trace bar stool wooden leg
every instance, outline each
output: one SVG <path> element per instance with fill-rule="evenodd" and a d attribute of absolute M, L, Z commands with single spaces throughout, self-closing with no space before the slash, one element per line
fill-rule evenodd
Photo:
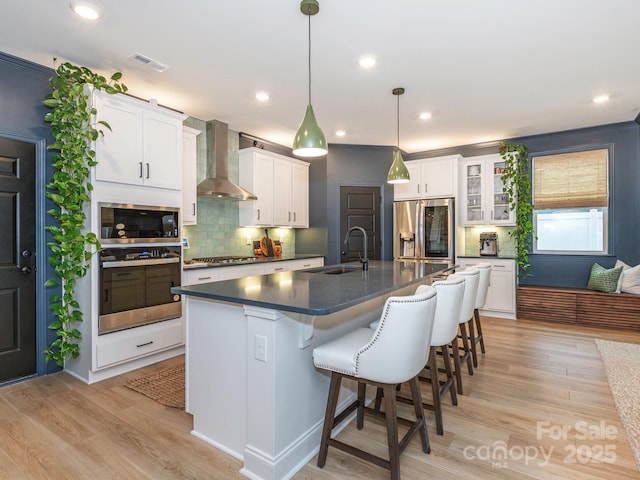
<path fill-rule="evenodd" d="M 430 446 L 426 426 L 426 422 L 424 414 L 423 404 L 420 391 L 419 381 L 417 377 L 414 377 L 410 382 L 411 393 L 416 417 L 421 422 L 420 433 L 424 453 L 430 453 Z"/>
<path fill-rule="evenodd" d="M 466 327 L 466 323 L 460 323 L 461 338 L 462 346 L 462 350 L 464 351 L 463 358 L 467 363 L 468 371 L 469 375 L 473 375 L 473 367 L 468 340 L 468 336 Z"/>
<path fill-rule="evenodd" d="M 387 426 L 388 445 L 389 453 L 389 464 L 392 480 L 400 480 L 400 470 L 398 436 L 397 412 L 395 394 L 395 385 L 388 384 L 383 387 L 385 403 L 385 414 Z"/>
<path fill-rule="evenodd" d="M 449 391 L 450 393 L 452 405 L 457 406 L 457 401 L 456 386 L 453 384 L 454 380 L 454 374 L 451 367 L 449 351 L 447 344 L 441 347 L 442 356 L 444 364 L 445 371 L 447 378 L 447 383 L 450 383 Z M 441 396 L 441 402 L 442 400 L 442 394 Z"/>
<path fill-rule="evenodd" d="M 365 397 L 366 389 L 366 383 L 362 382 L 358 382 L 358 402 L 359 402 L 357 410 L 357 429 L 360 430 L 363 428 L 364 416 Z"/>
<path fill-rule="evenodd" d="M 432 346 L 430 348 L 428 364 L 433 401 L 433 408 L 436 424 L 436 431 L 438 435 L 444 435 L 443 420 L 440 396 L 440 386 L 438 374 L 438 369 L 436 361 L 436 347 Z"/>
<path fill-rule="evenodd" d="M 474 318 L 473 318 L 468 322 L 469 330 L 469 345 L 471 352 L 473 367 L 476 368 L 478 367 L 477 354 L 476 343 L 475 339 Z"/>
<path fill-rule="evenodd" d="M 480 317 L 479 310 L 475 308 L 474 314 L 476 326 L 477 336 L 475 337 L 475 341 L 480 343 L 481 350 L 482 354 L 485 354 L 485 348 Z"/>
<path fill-rule="evenodd" d="M 458 394 L 462 395 L 463 393 L 462 381 L 460 359 L 458 338 L 454 337 L 452 341 L 452 354 L 454 365 L 454 373 L 456 378 L 457 392 Z"/>
<path fill-rule="evenodd" d="M 318 454 L 318 467 L 323 468 L 326 462 L 328 452 L 329 440 L 333 426 L 340 388 L 342 375 L 336 372 L 332 372 L 323 428 L 319 453 Z"/>

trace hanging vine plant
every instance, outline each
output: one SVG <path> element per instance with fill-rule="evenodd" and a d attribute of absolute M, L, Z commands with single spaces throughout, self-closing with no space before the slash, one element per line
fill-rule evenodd
<path fill-rule="evenodd" d="M 501 176 L 503 184 L 503 193 L 507 194 L 509 199 L 509 209 L 515 212 L 516 222 L 515 228 L 509 231 L 510 236 L 515 239 L 518 268 L 518 276 L 530 276 L 527 272 L 529 265 L 528 259 L 534 236 L 533 213 L 533 205 L 531 195 L 531 184 L 528 163 L 528 148 L 523 145 L 502 142 L 499 151 L 502 158 L 505 162 L 505 168 Z"/>
<path fill-rule="evenodd" d="M 53 171 L 50 183 L 46 185 L 46 196 L 56 204 L 56 208 L 51 209 L 47 212 L 55 218 L 56 224 L 45 227 L 51 234 L 53 240 L 47 244 L 50 250 L 48 260 L 58 277 L 47 280 L 45 286 L 49 287 L 58 285 L 58 278 L 61 284 L 61 294 L 49 297 L 50 307 L 56 318 L 48 327 L 56 332 L 56 339 L 44 350 L 46 362 L 55 361 L 57 365 L 64 366 L 65 359 L 78 357 L 81 332 L 74 326 L 84 318 L 78 302 L 74 296 L 76 281 L 86 275 L 93 253 L 101 248 L 99 241 L 94 233 L 86 231 L 85 225 L 86 217 L 84 208 L 93 185 L 89 182 L 91 167 L 96 165 L 95 152 L 90 146 L 102 133 L 102 127 L 111 129 L 105 121 L 92 122 L 96 112 L 90 101 L 91 89 L 100 90 L 110 94 L 127 91 L 127 87 L 120 82 L 122 74 L 117 71 L 108 80 L 86 68 L 64 62 L 57 67 L 55 75 L 48 80 L 53 91 L 42 102 L 51 109 L 43 119 L 51 124 L 51 132 L 55 141 L 46 148 L 55 151 L 52 158 Z"/>

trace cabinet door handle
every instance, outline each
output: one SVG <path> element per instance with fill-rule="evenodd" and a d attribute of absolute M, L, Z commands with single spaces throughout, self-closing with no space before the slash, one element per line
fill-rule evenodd
<path fill-rule="evenodd" d="M 491 211 L 491 220 L 493 220 L 493 217 L 494 213 L 495 212 Z"/>
<path fill-rule="evenodd" d="M 284 269 L 284 267 L 277 267 L 279 268 L 274 268 L 274 271 L 280 271 Z"/>
<path fill-rule="evenodd" d="M 304 263 L 303 268 L 309 267 L 312 265 L 310 264 L 305 264 Z"/>
<path fill-rule="evenodd" d="M 427 183 L 423 184 L 425 185 L 424 192 L 426 194 L 428 192 Z"/>
<path fill-rule="evenodd" d="M 260 209 L 257 209 L 257 220 L 260 220 Z"/>
<path fill-rule="evenodd" d="M 289 210 L 288 215 L 288 222 L 291 222 L 291 213 Z"/>
<path fill-rule="evenodd" d="M 138 348 L 150 345 L 154 343 L 153 341 L 150 341 L 148 342 L 136 345 Z"/>
<path fill-rule="evenodd" d="M 143 162 L 139 162 L 139 177 L 142 178 L 143 178 Z"/>
<path fill-rule="evenodd" d="M 191 204 L 193 205 L 193 215 L 196 215 L 196 203 Z"/>
<path fill-rule="evenodd" d="M 149 163 L 146 163 L 146 178 L 149 179 L 150 175 L 150 168 Z"/>
<path fill-rule="evenodd" d="M 417 193 L 420 194 L 420 184 L 417 184 Z"/>
<path fill-rule="evenodd" d="M 296 212 L 293 212 L 293 220 L 295 223 L 296 219 Z"/>
<path fill-rule="evenodd" d="M 206 276 L 208 277 L 198 277 L 198 281 L 210 280 L 212 277 L 210 276 Z"/>
<path fill-rule="evenodd" d="M 484 220 L 484 210 L 481 210 L 481 220 Z"/>
<path fill-rule="evenodd" d="M 505 265 L 501 265 L 495 264 L 491 267 L 496 268 L 506 268 L 506 266 Z"/>

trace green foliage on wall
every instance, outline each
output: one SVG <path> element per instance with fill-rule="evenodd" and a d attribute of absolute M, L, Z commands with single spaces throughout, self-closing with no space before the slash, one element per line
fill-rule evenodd
<path fill-rule="evenodd" d="M 531 195 L 531 184 L 528 160 L 528 148 L 523 145 L 502 142 L 499 150 L 502 158 L 505 162 L 505 169 L 501 176 L 503 183 L 503 192 L 509 196 L 509 208 L 515 212 L 516 226 L 508 232 L 516 241 L 516 258 L 518 266 L 518 277 L 531 276 L 527 272 L 529 265 L 528 258 L 534 236 L 533 213 L 533 205 Z"/>
<path fill-rule="evenodd" d="M 47 363 L 53 360 L 60 366 L 64 366 L 65 358 L 78 358 L 81 333 L 74 325 L 83 320 L 79 303 L 74 297 L 76 281 L 86 275 L 93 252 L 101 248 L 96 235 L 85 230 L 85 204 L 90 200 L 89 193 L 93 188 L 89 181 L 91 168 L 96 165 L 95 152 L 90 146 L 102 133 L 101 127 L 111 129 L 105 121 L 92 123 L 97 110 L 90 104 L 91 90 L 100 90 L 110 94 L 127 91 L 127 87 L 120 82 L 121 72 L 114 73 L 108 80 L 85 67 L 76 66 L 69 63 L 61 63 L 56 70 L 56 75 L 48 79 L 52 90 L 42 102 L 52 110 L 45 115 L 44 120 L 50 123 L 54 142 L 46 148 L 55 152 L 52 158 L 53 172 L 50 183 L 46 185 L 46 194 L 57 206 L 47 212 L 56 219 L 56 224 L 46 227 L 54 239 L 48 245 L 50 252 L 48 259 L 62 284 L 62 295 L 53 295 L 49 300 L 55 319 L 48 327 L 56 331 L 56 338 L 44 352 Z M 46 281 L 45 286 L 54 286 L 59 283 L 55 277 Z"/>

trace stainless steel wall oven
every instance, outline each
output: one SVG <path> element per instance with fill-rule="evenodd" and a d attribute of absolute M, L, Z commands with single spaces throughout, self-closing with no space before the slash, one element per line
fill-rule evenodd
<path fill-rule="evenodd" d="M 108 248 L 100 251 L 100 308 L 98 322 L 98 335 L 104 334 L 179 317 L 182 312 L 181 297 L 170 292 L 171 287 L 181 285 L 181 255 L 179 246 L 154 246 L 152 247 L 134 247 Z"/>

